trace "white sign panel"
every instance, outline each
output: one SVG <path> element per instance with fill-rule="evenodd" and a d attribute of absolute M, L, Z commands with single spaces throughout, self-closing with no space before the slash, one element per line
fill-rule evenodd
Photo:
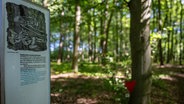
<path fill-rule="evenodd" d="M 2 18 L 0 18 L 2 21 L 1 25 L 3 25 L 1 35 L 1 46 L 4 52 L 0 53 L 5 57 L 1 57 L 2 62 L 1 69 L 2 84 L 1 89 L 5 89 L 1 92 L 4 97 L 2 97 L 4 101 L 2 102 L 5 104 L 50 104 L 50 67 L 49 44 L 49 11 L 46 9 L 27 1 L 23 0 L 0 0 L 2 5 L 1 8 L 2 8 L 1 12 Z"/>

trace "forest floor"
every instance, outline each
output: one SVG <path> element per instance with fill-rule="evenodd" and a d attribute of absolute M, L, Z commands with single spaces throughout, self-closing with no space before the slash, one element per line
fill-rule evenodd
<path fill-rule="evenodd" d="M 169 65 L 165 65 L 160 67 L 158 67 L 158 66 L 154 68 L 153 73 L 152 91 L 152 96 L 151 94 L 153 104 L 184 104 L 184 66 L 177 66 Z"/>
<path fill-rule="evenodd" d="M 110 87 L 109 88 L 106 82 L 107 82 L 108 77 L 100 76 L 91 76 L 80 74 L 74 73 L 70 72 L 72 73 L 67 73 L 54 75 L 54 73 L 51 77 L 51 104 L 126 104 L 121 102 L 117 101 L 116 97 L 115 97 L 117 93 L 113 91 Z M 153 67 L 152 86 L 152 91 L 151 96 L 152 104 L 184 104 L 184 66 L 179 66 L 166 65 L 162 66 L 155 66 Z"/>

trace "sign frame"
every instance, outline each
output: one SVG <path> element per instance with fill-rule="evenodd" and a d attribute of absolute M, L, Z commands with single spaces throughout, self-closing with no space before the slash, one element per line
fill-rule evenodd
<path fill-rule="evenodd" d="M 1 48 L 0 55 L 0 93 L 1 95 L 0 100 L 0 104 L 50 104 L 50 50 L 49 46 L 50 42 L 50 13 L 48 9 L 32 2 L 27 0 L 0 0 L 0 50 Z M 16 12 L 17 9 L 20 12 Z M 23 13 L 21 12 L 23 9 Z"/>

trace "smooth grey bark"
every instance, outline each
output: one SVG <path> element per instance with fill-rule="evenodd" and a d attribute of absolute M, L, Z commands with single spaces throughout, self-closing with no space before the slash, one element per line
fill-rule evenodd
<path fill-rule="evenodd" d="M 79 35 L 80 29 L 80 25 L 81 13 L 81 9 L 79 3 L 80 5 L 80 0 L 75 0 L 76 4 L 75 9 L 76 12 L 75 17 L 75 22 L 74 37 L 74 42 L 73 46 L 74 45 L 73 54 L 73 58 L 72 69 L 75 71 L 73 72 L 78 72 L 78 60 L 79 54 L 78 50 L 80 41 L 80 33 Z"/>
<path fill-rule="evenodd" d="M 131 16 L 130 29 L 130 41 L 131 47 L 132 71 L 132 80 L 134 80 L 137 82 L 133 91 L 130 95 L 129 104 L 150 104 L 151 98 L 150 100 L 151 88 L 151 58 L 150 39 L 150 26 L 149 28 L 150 22 L 150 18 L 151 14 L 150 10 L 151 0 L 131 0 L 129 3 L 130 12 Z"/>

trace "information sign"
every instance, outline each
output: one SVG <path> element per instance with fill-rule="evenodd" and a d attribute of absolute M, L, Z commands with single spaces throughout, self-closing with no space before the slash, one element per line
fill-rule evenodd
<path fill-rule="evenodd" d="M 30 2 L 27 0 L 0 0 L 0 59 L 0 73 L 1 77 L 0 81 L 1 85 L 1 104 L 50 104 L 50 66 L 49 43 L 49 13 L 48 9 L 42 7 Z"/>

